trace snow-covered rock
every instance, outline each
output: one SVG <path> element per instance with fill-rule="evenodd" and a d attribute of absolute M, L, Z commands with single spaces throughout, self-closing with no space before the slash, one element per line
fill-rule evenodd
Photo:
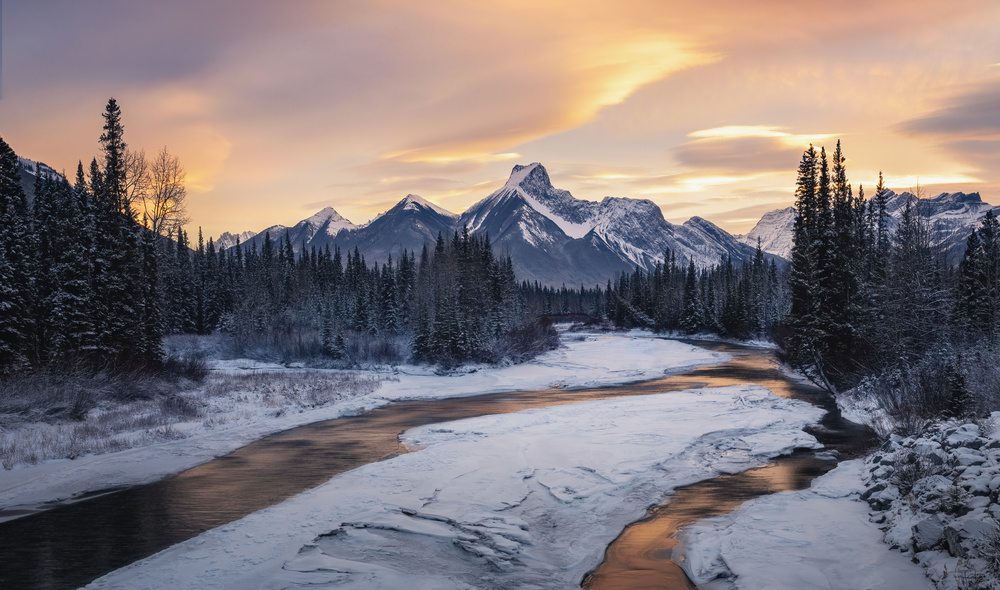
<path fill-rule="evenodd" d="M 222 249 L 226 249 L 234 247 L 238 243 L 243 244 L 256 235 L 256 232 L 250 231 L 246 231 L 235 234 L 228 232 L 223 232 L 214 242 L 216 246 L 217 250 Z"/>
<path fill-rule="evenodd" d="M 866 460 L 862 475 L 864 490 L 860 497 L 870 505 L 872 522 L 879 523 L 888 544 L 921 563 L 938 588 L 950 590 L 969 587 L 993 589 L 1000 588 L 1000 527 L 997 520 L 1000 515 L 1000 453 L 993 453 L 1000 445 L 998 437 L 986 435 L 978 424 L 968 423 L 942 422 L 931 425 L 919 435 L 907 437 L 894 436 Z M 1000 413 L 994 413 L 993 420 L 1000 418 Z"/>
<path fill-rule="evenodd" d="M 782 208 L 765 213 L 751 231 L 744 235 L 736 236 L 739 240 L 748 245 L 755 247 L 759 244 L 763 250 L 781 257 L 790 260 L 793 243 L 793 237 L 794 221 L 796 216 L 794 207 Z"/>

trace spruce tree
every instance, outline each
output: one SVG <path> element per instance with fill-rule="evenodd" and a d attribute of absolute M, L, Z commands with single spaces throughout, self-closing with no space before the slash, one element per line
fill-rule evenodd
<path fill-rule="evenodd" d="M 34 253 L 31 247 L 30 222 L 26 195 L 21 187 L 19 166 L 16 154 L 4 140 L 0 137 L 0 373 L 13 371 L 25 366 L 28 360 L 26 353 L 34 327 L 31 323 L 31 312 L 34 287 L 33 273 L 37 267 L 32 258 Z"/>

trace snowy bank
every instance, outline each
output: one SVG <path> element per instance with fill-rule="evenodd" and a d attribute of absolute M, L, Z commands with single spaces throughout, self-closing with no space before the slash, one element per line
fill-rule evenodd
<path fill-rule="evenodd" d="M 643 334 L 567 334 L 563 346 L 522 365 L 503 367 L 476 367 L 473 372 L 437 376 L 430 368 L 409 366 L 386 372 L 367 372 L 383 381 L 378 389 L 324 392 L 321 397 L 309 391 L 309 383 L 320 376 L 339 372 L 292 369 L 251 361 L 219 361 L 215 373 L 202 388 L 181 394 L 203 410 L 198 420 L 171 424 L 167 437 L 141 432 L 136 433 L 134 448 L 110 453 L 49 461 L 0 472 L 0 520 L 13 517 L 23 511 L 35 510 L 49 502 L 66 501 L 89 491 L 134 485 L 158 480 L 225 454 L 263 436 L 300 425 L 360 413 L 396 400 L 464 396 L 515 390 L 528 390 L 555 387 L 577 388 L 619 384 L 647 380 L 693 367 L 727 361 L 729 356 Z M 217 396 L 212 390 L 229 378 L 250 375 L 280 375 L 279 379 L 270 378 L 257 385 L 250 379 L 244 389 Z M 14 436 L 9 430 L 0 434 Z M 38 425 L 33 432 L 48 425 Z"/>
<path fill-rule="evenodd" d="M 704 588 L 754 590 L 765 588 L 773 590 L 799 590 L 845 588 L 877 590 L 916 590 L 933 588 L 920 566 L 913 563 L 908 556 L 889 550 L 882 541 L 882 531 L 869 520 L 868 506 L 858 498 L 862 485 L 863 460 L 841 462 L 833 471 L 814 480 L 809 490 L 776 494 L 749 501 L 736 512 L 702 521 L 683 530 L 678 551 L 684 554 L 682 565 L 690 578 Z"/>
<path fill-rule="evenodd" d="M 353 470 L 305 493 L 180 544 L 98 580 L 92 588 L 303 588 L 337 584 L 345 588 L 544 588 L 577 586 L 585 573 L 598 564 L 608 543 L 674 488 L 717 475 L 765 464 L 770 457 L 819 444 L 801 428 L 820 419 L 822 411 L 804 402 L 780 398 L 757 386 L 735 386 L 581 403 L 419 427 L 405 433 L 405 443 L 421 450 Z"/>

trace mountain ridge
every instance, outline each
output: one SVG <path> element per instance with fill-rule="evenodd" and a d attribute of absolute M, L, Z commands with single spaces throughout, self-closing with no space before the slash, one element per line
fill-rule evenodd
<path fill-rule="evenodd" d="M 250 238 L 246 244 L 259 246 L 266 231 L 276 240 L 286 230 L 295 250 L 305 247 L 357 249 L 369 263 L 397 259 L 404 249 L 415 254 L 426 244 L 433 244 L 439 232 L 447 236 L 467 226 L 472 232 L 485 232 L 498 253 L 511 256 L 518 279 L 550 285 L 571 284 L 603 284 L 621 272 L 630 272 L 637 267 L 650 272 L 670 251 L 681 265 L 693 258 L 699 267 L 717 263 L 724 255 L 745 261 L 756 251 L 705 219 L 695 218 L 678 226 L 665 220 L 659 207 L 650 200 L 608 196 L 597 202 L 574 197 L 569 191 L 554 187 L 545 166 L 537 162 L 514 166 L 505 184 L 458 215 L 412 193 L 364 225 L 343 228 L 334 234 L 316 228 L 309 234 L 304 227 L 314 228 L 323 217 L 344 219 L 331 207 L 291 227 L 273 226 Z"/>
<path fill-rule="evenodd" d="M 895 231 L 898 226 L 907 202 L 914 202 L 916 212 L 927 222 L 931 246 L 944 249 L 947 261 L 954 263 L 960 261 L 964 253 L 967 238 L 979 224 L 988 210 L 1000 215 L 1000 207 L 984 202 L 979 192 L 944 192 L 934 196 L 921 198 L 909 192 L 897 193 L 888 189 L 886 207 L 891 231 Z M 790 258 L 792 245 L 795 211 L 793 207 L 768 211 L 748 234 L 735 237 L 744 243 L 755 246 L 760 237 L 762 250 L 786 259 Z"/>

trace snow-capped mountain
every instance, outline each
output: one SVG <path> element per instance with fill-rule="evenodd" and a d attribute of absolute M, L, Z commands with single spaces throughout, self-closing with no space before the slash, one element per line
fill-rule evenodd
<path fill-rule="evenodd" d="M 619 272 L 633 270 L 636 266 L 649 271 L 670 250 L 682 264 L 692 259 L 700 266 L 715 264 L 726 254 L 740 260 L 752 256 L 753 250 L 716 226 L 700 218 L 694 218 L 680 226 L 666 222 L 658 206 L 649 200 L 607 197 L 598 202 L 577 199 L 567 191 L 554 188 L 544 167 L 535 163 L 527 166 L 515 166 L 509 179 L 503 187 L 468 209 L 461 218 L 473 231 L 487 231 L 495 248 L 511 254 L 519 278 L 549 284 L 592 284 L 605 282 Z"/>
<path fill-rule="evenodd" d="M 256 233 L 248 232 L 241 234 L 252 233 L 251 237 L 244 241 L 248 246 L 252 244 L 259 248 L 263 242 L 265 235 L 269 235 L 272 241 L 284 240 L 286 233 L 296 252 L 304 245 L 308 247 L 317 243 L 324 244 L 330 239 L 335 237 L 342 231 L 354 229 L 358 227 L 343 217 L 332 207 L 326 207 L 310 217 L 299 222 L 291 227 L 280 225 L 275 225 Z"/>
<path fill-rule="evenodd" d="M 399 257 L 403 249 L 418 253 L 425 244 L 433 244 L 440 232 L 447 238 L 467 224 L 471 231 L 486 233 L 498 254 L 511 256 L 519 279 L 550 285 L 603 284 L 620 272 L 640 268 L 650 271 L 669 249 L 681 265 L 693 259 L 698 266 L 714 265 L 725 255 L 740 260 L 751 257 L 755 250 L 704 219 L 695 217 L 679 226 L 665 220 L 659 207 L 650 200 L 606 197 L 600 202 L 577 199 L 567 191 L 553 187 L 546 169 L 539 163 L 515 166 L 505 185 L 458 216 L 418 196 L 409 194 L 392 208 L 361 227 L 327 222 L 334 217 L 349 225 L 330 208 L 292 227 L 272 226 L 248 240 L 259 245 L 267 231 L 274 241 L 283 240 L 286 230 L 293 247 L 339 247 L 346 252 L 357 248 L 369 264 Z"/>
<path fill-rule="evenodd" d="M 913 202 L 915 210 L 925 222 L 930 232 L 931 246 L 943 248 L 946 252 L 948 260 L 953 263 L 959 261 L 964 253 L 966 241 L 972 230 L 977 227 L 988 209 L 1000 214 L 1000 209 L 982 201 L 980 193 L 942 193 L 934 197 L 919 199 L 910 192 L 896 193 L 889 190 L 886 207 L 890 219 L 890 226 L 893 231 L 897 228 L 907 202 Z M 759 236 L 764 251 L 789 259 L 792 247 L 795 213 L 793 207 L 767 212 L 749 233 L 738 237 L 742 242 L 755 247 Z"/>
<path fill-rule="evenodd" d="M 44 163 L 34 161 L 18 156 L 18 165 L 20 176 L 20 182 L 29 202 L 33 201 L 35 180 L 40 170 L 43 176 L 51 179 L 62 178 L 62 175 Z"/>
<path fill-rule="evenodd" d="M 439 233 L 449 237 L 458 226 L 458 216 L 416 195 L 410 194 L 400 201 L 393 207 L 363 226 L 339 234 L 332 240 L 326 242 L 314 241 L 314 245 L 321 247 L 327 244 L 340 246 L 342 250 L 352 250 L 356 248 L 365 255 L 366 262 L 384 262 L 391 256 L 398 261 L 403 249 L 418 254 L 425 244 L 430 245 L 434 243 Z"/>

